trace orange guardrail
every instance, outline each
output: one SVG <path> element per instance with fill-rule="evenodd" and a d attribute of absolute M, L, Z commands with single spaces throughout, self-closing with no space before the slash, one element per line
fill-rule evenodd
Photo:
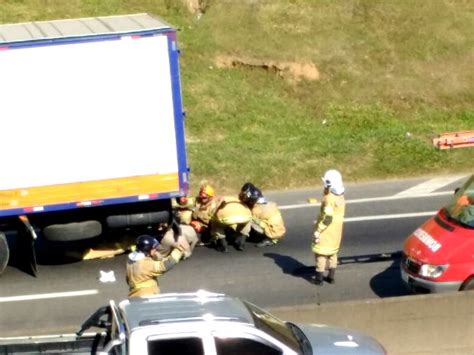
<path fill-rule="evenodd" d="M 433 139 L 433 145 L 439 149 L 463 148 L 464 147 L 474 147 L 474 130 L 469 131 L 464 131 L 445 133 L 441 134 L 437 137 Z"/>

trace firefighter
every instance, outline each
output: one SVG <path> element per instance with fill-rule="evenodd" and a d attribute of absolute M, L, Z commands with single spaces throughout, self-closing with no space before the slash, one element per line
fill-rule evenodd
<path fill-rule="evenodd" d="M 242 187 L 238 198 L 251 209 L 252 215 L 251 229 L 253 233 L 259 237 L 260 242 L 256 244 L 256 247 L 262 247 L 275 245 L 284 237 L 286 230 L 284 221 L 276 203 L 267 201 L 260 190 L 254 184 L 247 182 Z"/>
<path fill-rule="evenodd" d="M 192 220 L 192 216 L 195 206 L 196 202 L 194 198 L 186 196 L 182 196 L 172 200 L 172 206 L 177 221 L 181 224 L 190 225 Z"/>
<path fill-rule="evenodd" d="M 232 239 L 237 250 L 242 251 L 244 250 L 246 240 L 250 234 L 252 214 L 249 208 L 240 201 L 238 197 L 226 196 L 219 199 L 218 206 L 211 220 L 211 235 L 212 241 L 216 243 L 216 249 L 223 252 L 228 252 L 227 235 Z"/>
<path fill-rule="evenodd" d="M 169 256 L 159 261 L 155 259 L 157 252 L 156 248 L 159 246 L 159 242 L 153 237 L 148 235 L 142 235 L 137 238 L 135 251 L 128 255 L 126 268 L 127 274 L 126 278 L 129 289 L 129 297 L 149 297 L 160 293 L 159 285 L 157 277 L 168 271 L 179 262 L 183 255 L 184 248 L 179 244 L 173 250 Z"/>
<path fill-rule="evenodd" d="M 210 233 L 209 226 L 211 219 L 214 214 L 217 207 L 218 200 L 215 197 L 215 191 L 213 187 L 206 182 L 203 182 L 201 185 L 198 196 L 197 196 L 194 210 L 192 214 L 192 218 L 190 224 L 195 230 L 198 235 L 199 240 L 204 243 L 208 242 L 210 238 Z"/>
<path fill-rule="evenodd" d="M 312 250 L 315 256 L 316 266 L 316 273 L 312 280 L 317 285 L 322 285 L 326 268 L 327 265 L 329 270 L 326 280 L 331 284 L 335 283 L 335 273 L 337 265 L 337 254 L 339 250 L 342 237 L 345 208 L 344 188 L 340 172 L 336 170 L 327 170 L 322 178 L 324 187 L 324 196 L 322 200 L 319 215 L 315 223 L 315 227 L 313 235 Z"/>
<path fill-rule="evenodd" d="M 178 224 L 177 222 L 173 221 L 171 226 L 167 223 L 162 223 L 158 225 L 158 234 L 159 246 L 157 247 L 158 255 L 158 259 L 162 259 L 167 257 L 171 253 L 174 248 L 178 247 L 178 244 L 184 247 L 183 259 L 186 259 L 190 257 L 198 241 L 198 236 L 194 229 L 189 225 Z"/>

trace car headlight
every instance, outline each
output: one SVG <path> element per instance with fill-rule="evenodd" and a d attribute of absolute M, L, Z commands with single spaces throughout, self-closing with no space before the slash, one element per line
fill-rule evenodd
<path fill-rule="evenodd" d="M 420 276 L 432 278 L 437 278 L 441 276 L 448 267 L 449 266 L 448 264 L 444 265 L 435 265 L 426 264 L 422 265 L 419 271 Z"/>

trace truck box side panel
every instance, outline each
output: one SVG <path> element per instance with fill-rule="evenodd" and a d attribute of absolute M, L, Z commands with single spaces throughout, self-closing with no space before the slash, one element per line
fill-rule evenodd
<path fill-rule="evenodd" d="M 152 193 L 179 191 L 180 168 L 184 163 L 178 160 L 178 154 L 185 154 L 182 132 L 181 112 L 177 112 L 176 98 L 173 98 L 172 77 L 177 75 L 170 66 L 170 41 L 167 35 L 140 37 L 125 36 L 120 39 L 96 41 L 85 41 L 56 44 L 53 40 L 50 45 L 30 46 L 0 51 L 0 66 L 2 109 L 1 132 L 8 132 L 0 142 L 0 151 L 16 152 L 12 154 L 2 154 L 3 166 L 0 182 L 0 210 L 26 205 L 60 204 L 76 201 Z M 175 124 L 180 128 L 178 133 Z"/>

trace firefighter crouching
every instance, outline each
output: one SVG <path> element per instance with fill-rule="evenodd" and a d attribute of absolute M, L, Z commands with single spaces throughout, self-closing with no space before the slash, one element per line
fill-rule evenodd
<path fill-rule="evenodd" d="M 335 282 L 335 273 L 337 265 L 337 254 L 339 250 L 342 237 L 345 208 L 344 188 L 341 174 L 336 170 L 328 170 L 322 179 L 324 187 L 324 196 L 321 204 L 319 216 L 316 221 L 311 248 L 315 256 L 316 266 L 316 273 L 312 281 L 317 285 L 322 285 L 326 268 L 327 265 L 329 270 L 327 280 L 330 284 Z"/>
<path fill-rule="evenodd" d="M 251 226 L 252 232 L 258 236 L 259 240 L 255 247 L 262 247 L 275 245 L 284 237 L 286 230 L 283 218 L 279 209 L 276 203 L 267 201 L 264 197 L 260 189 L 248 181 L 242 187 L 238 198 L 246 205 L 249 207 L 252 213 L 252 219 Z"/>
<path fill-rule="evenodd" d="M 185 196 L 183 196 L 172 200 L 172 206 L 177 222 L 181 224 L 187 225 L 191 225 L 193 210 L 194 212 L 196 202 L 194 198 Z"/>
<path fill-rule="evenodd" d="M 128 255 L 126 269 L 127 273 L 126 280 L 129 287 L 129 297 L 149 297 L 160 293 L 159 283 L 157 277 L 168 271 L 179 262 L 183 255 L 184 248 L 179 244 L 167 257 L 159 261 L 155 259 L 157 252 L 156 248 L 159 246 L 159 242 L 151 236 L 147 235 L 143 235 L 137 238 L 136 250 Z"/>
<path fill-rule="evenodd" d="M 210 223 L 211 219 L 214 214 L 217 207 L 217 200 L 215 197 L 215 192 L 213 188 L 205 182 L 201 184 L 198 196 L 197 196 L 194 209 L 192 213 L 192 219 L 190 223 L 197 233 L 198 237 L 201 242 L 205 243 L 209 242 L 210 238 Z"/>
<path fill-rule="evenodd" d="M 218 206 L 211 220 L 211 238 L 216 244 L 216 250 L 224 252 L 228 252 L 228 244 L 226 239 L 227 235 L 232 239 L 237 250 L 241 251 L 244 250 L 246 240 L 249 235 L 251 227 L 252 214 L 249 208 L 240 201 L 237 197 L 226 196 L 219 199 Z"/>

